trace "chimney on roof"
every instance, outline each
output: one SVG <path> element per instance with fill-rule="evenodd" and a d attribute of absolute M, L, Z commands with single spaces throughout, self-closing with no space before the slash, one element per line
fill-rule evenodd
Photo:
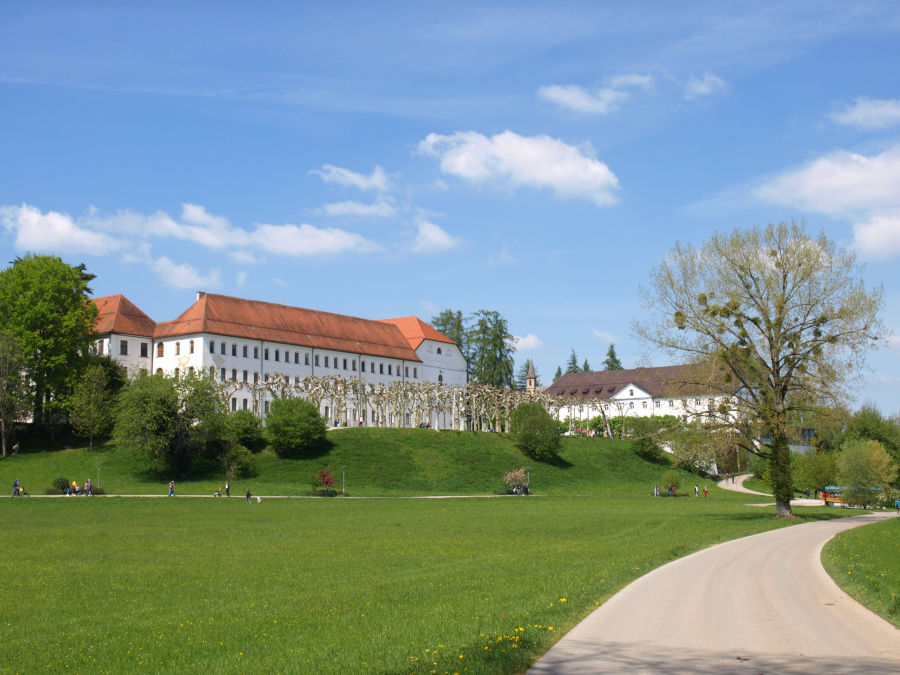
<path fill-rule="evenodd" d="M 198 301 L 206 295 L 206 292 L 202 291 L 197 291 L 196 294 L 196 301 Z"/>

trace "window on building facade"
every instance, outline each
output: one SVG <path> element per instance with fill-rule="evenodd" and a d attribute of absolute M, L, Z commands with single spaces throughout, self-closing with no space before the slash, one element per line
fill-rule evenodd
<path fill-rule="evenodd" d="M 259 373 L 255 371 L 254 370 L 253 377 L 253 383 L 255 384 L 259 382 Z"/>
<path fill-rule="evenodd" d="M 248 372 L 247 370 L 243 370 L 242 375 L 242 381 L 244 382 L 248 382 Z"/>
<path fill-rule="evenodd" d="M 128 344 L 126 340 L 121 340 L 120 343 L 120 355 L 128 355 Z"/>
<path fill-rule="evenodd" d="M 351 369 L 354 371 L 356 371 L 356 361 L 354 358 L 351 363 Z"/>
<path fill-rule="evenodd" d="M 295 364 L 299 364 L 299 358 L 300 354 L 299 352 L 295 352 L 294 355 L 294 362 Z"/>
<path fill-rule="evenodd" d="M 231 400 L 231 409 L 232 411 L 236 411 L 237 409 L 237 399 L 233 398 Z"/>
<path fill-rule="evenodd" d="M 295 386 L 298 387 L 299 387 L 301 382 L 301 378 L 299 376 L 295 376 Z"/>
<path fill-rule="evenodd" d="M 695 401 L 696 405 L 701 405 L 701 399 L 697 398 Z"/>
<path fill-rule="evenodd" d="M 248 400 L 243 398 L 242 405 L 243 410 L 247 410 L 248 408 Z"/>
<path fill-rule="evenodd" d="M 227 354 L 226 353 L 226 344 L 225 342 L 221 342 L 220 345 L 220 353 L 223 355 Z"/>
<path fill-rule="evenodd" d="M 442 354 L 441 348 L 439 347 L 437 347 L 436 353 L 438 354 Z"/>
<path fill-rule="evenodd" d="M 318 353 L 315 357 L 314 362 L 317 367 L 320 365 L 320 361 Z"/>
<path fill-rule="evenodd" d="M 249 357 L 248 356 L 248 347 L 247 345 L 243 345 L 242 348 L 242 356 L 245 358 Z"/>
<path fill-rule="evenodd" d="M 324 367 L 329 367 L 329 357 L 327 354 L 324 358 Z"/>
<path fill-rule="evenodd" d="M 373 374 L 375 374 L 375 364 L 374 362 L 370 362 L 370 372 Z"/>
<path fill-rule="evenodd" d="M 148 343 L 146 343 L 142 342 L 141 344 L 140 342 L 140 356 L 145 358 L 148 357 L 149 352 L 149 348 Z"/>
<path fill-rule="evenodd" d="M 266 415 L 267 413 L 268 415 L 270 402 L 268 400 L 264 402 L 264 411 Z"/>
<path fill-rule="evenodd" d="M 304 353 L 304 365 L 309 366 L 310 364 L 310 362 L 309 353 Z"/>
<path fill-rule="evenodd" d="M 269 350 L 268 348 L 264 348 L 264 360 L 269 360 Z"/>
<path fill-rule="evenodd" d="M 226 378 L 226 370 L 225 368 L 221 368 L 220 373 L 221 381 L 223 381 L 224 382 Z"/>
<path fill-rule="evenodd" d="M 268 373 L 264 373 L 264 382 L 268 382 L 269 380 L 269 375 Z"/>
<path fill-rule="evenodd" d="M 236 369 L 232 369 L 232 380 L 237 381 L 237 371 Z"/>
<path fill-rule="evenodd" d="M 102 356 L 104 352 L 104 343 L 102 340 L 98 342 L 97 347 L 97 351 L 98 355 Z"/>
<path fill-rule="evenodd" d="M 253 357 L 254 359 L 258 359 L 259 357 L 259 347 L 255 346 L 254 345 L 253 353 Z"/>
<path fill-rule="evenodd" d="M 235 357 L 237 356 L 237 345 L 236 343 L 232 343 L 231 355 Z"/>
<path fill-rule="evenodd" d="M 194 340 L 190 340 L 189 343 L 189 353 L 192 354 L 194 353 Z"/>
<path fill-rule="evenodd" d="M 404 369 L 404 377 L 408 378 L 409 376 L 409 370 L 408 366 L 405 366 Z"/>
<path fill-rule="evenodd" d="M 634 395 L 634 391 L 635 390 L 631 389 L 629 391 L 629 397 L 633 397 Z"/>
<path fill-rule="evenodd" d="M 215 346 L 214 342 L 210 341 L 209 346 L 209 352 L 210 354 L 214 354 L 215 352 Z"/>
<path fill-rule="evenodd" d="M 365 363 L 365 362 L 361 360 L 360 363 L 360 372 L 366 372 Z"/>
<path fill-rule="evenodd" d="M 343 360 L 343 369 L 346 370 L 347 370 L 347 360 L 345 357 Z"/>
<path fill-rule="evenodd" d="M 180 342 L 176 342 L 175 345 L 175 352 L 176 356 L 179 355 L 180 355 Z"/>
<path fill-rule="evenodd" d="M 382 363 L 380 364 L 379 365 L 379 374 L 384 374 L 384 364 Z"/>
<path fill-rule="evenodd" d="M 643 401 L 642 404 L 642 406 L 645 410 L 648 406 L 647 405 L 647 401 Z"/>
<path fill-rule="evenodd" d="M 659 408 L 661 406 L 661 402 L 658 400 L 656 400 L 655 403 L 655 407 Z"/>
<path fill-rule="evenodd" d="M 156 373 L 156 375 L 162 376 L 163 375 L 163 371 L 162 368 L 157 368 Z"/>
<path fill-rule="evenodd" d="M 418 368 L 414 367 L 413 372 L 413 378 L 416 379 L 417 379 L 417 369 Z"/>
<path fill-rule="evenodd" d="M 324 409 L 324 417 L 327 419 L 329 416 L 329 406 L 326 405 Z"/>
<path fill-rule="evenodd" d="M 278 349 L 274 350 L 274 359 L 275 361 L 279 361 L 280 359 L 280 354 Z"/>
<path fill-rule="evenodd" d="M 148 372 L 147 368 L 140 368 L 139 371 L 141 375 L 145 376 L 149 373 Z"/>
<path fill-rule="evenodd" d="M 389 376 L 392 375 L 392 364 L 388 364 L 388 374 Z"/>
<path fill-rule="evenodd" d="M 632 401 L 630 402 L 629 403 L 629 408 L 632 409 L 634 408 L 634 402 Z"/>
<path fill-rule="evenodd" d="M 669 403 L 669 407 L 674 407 L 674 403 L 675 403 L 673 399 L 670 399 L 668 403 Z"/>

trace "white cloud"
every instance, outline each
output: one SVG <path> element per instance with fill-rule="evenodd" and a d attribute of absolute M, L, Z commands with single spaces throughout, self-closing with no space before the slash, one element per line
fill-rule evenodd
<path fill-rule="evenodd" d="M 900 100 L 896 99 L 883 100 L 860 97 L 853 104 L 849 104 L 841 111 L 831 113 L 830 118 L 837 123 L 854 127 L 862 130 L 883 129 L 900 124 Z"/>
<path fill-rule="evenodd" d="M 900 254 L 900 211 L 875 213 L 865 221 L 854 224 L 854 248 L 859 251 L 862 256 L 870 259 L 887 258 Z"/>
<path fill-rule="evenodd" d="M 117 238 L 82 227 L 77 221 L 67 214 L 51 211 L 43 213 L 35 207 L 25 204 L 19 206 L 0 206 L 0 223 L 6 230 L 15 234 L 15 249 L 25 251 L 63 253 L 83 253 L 97 255 L 103 255 L 123 248 L 126 244 Z"/>
<path fill-rule="evenodd" d="M 610 87 L 617 88 L 636 88 L 649 89 L 653 88 L 655 81 L 652 75 L 628 74 L 618 75 L 607 80 Z"/>
<path fill-rule="evenodd" d="M 612 112 L 618 108 L 620 103 L 629 98 L 629 93 L 616 89 L 602 88 L 593 93 L 578 85 L 547 85 L 539 88 L 538 93 L 539 98 L 549 101 L 582 114 L 606 114 Z"/>
<path fill-rule="evenodd" d="M 685 98 L 690 99 L 713 94 L 725 90 L 727 86 L 724 80 L 710 72 L 706 72 L 702 78 L 695 77 L 691 77 L 686 84 L 684 90 L 684 94 Z"/>
<path fill-rule="evenodd" d="M 335 228 L 318 228 L 308 224 L 295 225 L 289 224 L 279 226 L 258 224 L 252 238 L 256 246 L 270 253 L 298 257 L 306 257 L 351 252 L 363 253 L 378 250 L 378 245 L 360 235 Z"/>
<path fill-rule="evenodd" d="M 392 216 L 396 213 L 396 209 L 391 200 L 379 197 L 373 204 L 366 204 L 355 201 L 348 201 L 325 204 L 321 211 L 326 215 L 336 217 L 388 218 Z"/>
<path fill-rule="evenodd" d="M 391 181 L 381 166 L 376 165 L 372 173 L 368 176 L 354 171 L 328 164 L 324 164 L 321 170 L 310 170 L 310 174 L 318 175 L 326 182 L 332 182 L 340 185 L 354 187 L 364 190 L 375 190 L 383 192 L 388 191 L 391 187 Z"/>
<path fill-rule="evenodd" d="M 617 201 L 618 179 L 604 163 L 561 141 L 547 136 L 524 137 L 507 130 L 490 138 L 471 130 L 449 135 L 429 134 L 418 146 L 419 152 L 439 158 L 442 172 L 479 184 L 490 183 L 551 189 L 560 197 L 588 199 L 601 206 L 609 206 Z"/>
<path fill-rule="evenodd" d="M 172 287 L 182 289 L 192 289 L 217 288 L 221 286 L 221 277 L 219 269 L 214 269 L 206 276 L 200 274 L 197 270 L 187 263 L 177 264 L 164 256 L 155 260 L 151 266 L 154 271 L 163 282 Z"/>
<path fill-rule="evenodd" d="M 542 346 L 543 344 L 542 340 L 534 334 L 527 334 L 529 335 L 516 337 L 515 347 L 516 351 L 528 351 L 536 349 Z"/>
<path fill-rule="evenodd" d="M 239 271 L 236 277 L 236 283 L 238 286 L 242 286 L 245 284 L 247 277 L 247 273 L 244 271 Z"/>
<path fill-rule="evenodd" d="M 592 332 L 595 337 L 604 342 L 613 343 L 617 341 L 615 335 L 607 331 L 603 331 L 595 329 L 592 329 Z"/>
<path fill-rule="evenodd" d="M 843 151 L 837 151 L 821 157 L 798 169 L 790 170 L 765 181 L 754 190 L 754 196 L 762 201 L 799 208 L 838 217 L 890 208 L 900 208 L 900 144 L 878 155 L 870 156 Z"/>
<path fill-rule="evenodd" d="M 452 249 L 460 245 L 461 240 L 452 236 L 440 227 L 420 217 L 416 222 L 417 234 L 411 245 L 410 250 L 414 253 L 433 253 Z"/>

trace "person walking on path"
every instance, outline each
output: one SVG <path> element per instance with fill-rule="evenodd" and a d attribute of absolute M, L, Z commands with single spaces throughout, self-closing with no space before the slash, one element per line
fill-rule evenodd
<path fill-rule="evenodd" d="M 248 487 L 246 494 L 246 500 L 249 504 L 251 501 L 252 495 L 250 490 Z"/>
<path fill-rule="evenodd" d="M 706 499 L 708 494 L 708 490 L 706 485 L 704 485 L 703 492 L 704 499 Z"/>
<path fill-rule="evenodd" d="M 695 494 L 695 498 L 699 498 L 699 487 L 695 484 L 694 488 Z"/>
<path fill-rule="evenodd" d="M 168 496 L 171 497 L 175 495 L 174 486 L 174 481 L 170 481 L 168 489 Z"/>
<path fill-rule="evenodd" d="M 17 477 L 14 481 L 12 496 L 12 497 L 16 497 L 19 496 L 20 489 L 20 485 L 19 480 Z"/>
<path fill-rule="evenodd" d="M 226 480 L 225 485 L 225 487 L 226 497 L 230 497 L 230 484 L 228 480 Z"/>

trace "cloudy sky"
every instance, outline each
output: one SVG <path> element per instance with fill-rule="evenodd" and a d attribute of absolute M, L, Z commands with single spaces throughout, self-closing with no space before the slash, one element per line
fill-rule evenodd
<path fill-rule="evenodd" d="M 519 360 L 532 356 L 545 385 L 571 351 L 598 368 L 611 341 L 626 367 L 668 364 L 667 356 L 646 351 L 630 334 L 640 283 L 677 240 L 701 245 L 714 231 L 795 218 L 857 253 L 869 284 L 885 286 L 885 324 L 900 333 L 900 7 L 889 1 L 634 2 L 130 3 L 84 2 L 4 2 L 0 8 L 0 247 L 4 263 L 25 252 L 54 253 L 97 274 L 94 295 L 123 293 L 156 320 L 174 319 L 203 290 L 373 318 L 416 315 L 427 320 L 443 308 L 498 310 L 518 337 Z M 890 338 L 872 358 L 857 401 L 874 400 L 888 414 L 900 412 L 900 341 Z"/>

